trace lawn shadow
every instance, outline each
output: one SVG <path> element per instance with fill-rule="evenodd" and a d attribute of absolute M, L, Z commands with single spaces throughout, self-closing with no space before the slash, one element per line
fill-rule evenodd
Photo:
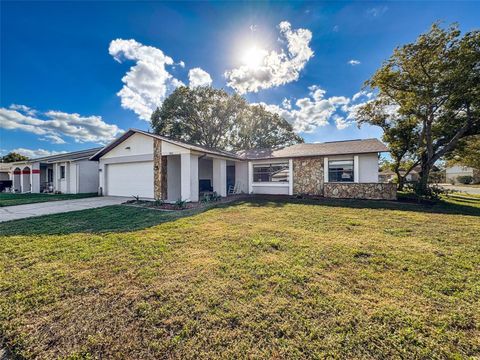
<path fill-rule="evenodd" d="M 396 201 L 366 200 L 311 198 L 303 198 L 265 195 L 236 200 L 231 202 L 214 204 L 201 208 L 178 211 L 161 211 L 124 205 L 116 205 L 65 213 L 48 215 L 0 223 L 0 236 L 25 235 L 64 235 L 74 233 L 90 233 L 127 232 L 145 229 L 162 223 L 174 221 L 178 219 L 191 216 L 216 208 L 225 208 L 243 205 L 250 207 L 271 207 L 280 208 L 290 204 L 298 204 L 314 206 L 340 207 L 344 208 L 389 210 L 458 215 L 480 216 L 480 199 L 470 198 L 452 198 L 457 203 L 451 203 L 444 201 L 429 205 Z"/>

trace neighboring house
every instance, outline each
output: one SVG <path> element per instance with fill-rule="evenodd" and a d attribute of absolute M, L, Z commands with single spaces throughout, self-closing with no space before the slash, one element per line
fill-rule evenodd
<path fill-rule="evenodd" d="M 461 176 L 472 176 L 473 182 L 475 183 L 479 183 L 480 181 L 480 170 L 474 169 L 475 168 L 460 165 L 456 164 L 458 165 L 453 165 L 445 168 L 446 181 L 450 183 L 454 183 L 457 184 L 458 182 L 457 178 Z"/>
<path fill-rule="evenodd" d="M 388 151 L 385 145 L 376 139 L 344 141 L 316 144 L 298 144 L 278 150 L 266 149 L 255 149 L 235 153 L 194 145 L 135 129 L 131 129 L 91 157 L 92 161 L 99 161 L 100 191 L 103 195 L 120 196 L 137 196 L 147 199 L 161 199 L 171 202 L 181 199 L 195 202 L 199 200 L 203 192 L 215 191 L 222 196 L 232 193 L 271 194 L 281 194 L 285 195 L 304 194 L 332 197 L 352 198 L 393 199 L 397 196 L 395 184 L 384 184 L 378 182 L 378 157 L 380 152 Z"/>
<path fill-rule="evenodd" d="M 14 191 L 23 193 L 58 192 L 69 194 L 98 192 L 98 162 L 89 161 L 90 157 L 101 149 L 99 148 L 91 149 L 54 155 L 18 162 L 10 163 L 10 175 L 13 182 L 12 187 Z"/>
<path fill-rule="evenodd" d="M 10 170 L 11 164 L 9 163 L 0 163 L 0 181 L 10 180 Z"/>
<path fill-rule="evenodd" d="M 10 171 L 10 164 L 8 163 L 0 163 L 0 192 L 11 188 Z"/>
<path fill-rule="evenodd" d="M 392 182 L 395 180 L 396 176 L 395 172 L 391 170 L 384 170 L 379 173 L 379 181 L 382 182 Z M 406 183 L 407 182 L 414 182 L 419 180 L 419 173 L 420 169 L 418 168 L 414 168 L 409 172 L 405 178 Z M 405 176 L 406 171 L 405 170 L 401 170 L 399 171 L 402 176 Z"/>

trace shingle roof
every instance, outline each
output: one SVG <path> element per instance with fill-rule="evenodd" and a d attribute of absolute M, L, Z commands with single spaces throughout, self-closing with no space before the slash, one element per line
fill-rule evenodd
<path fill-rule="evenodd" d="M 253 160 L 279 158 L 304 157 L 315 156 L 338 155 L 369 153 L 387 152 L 388 148 L 381 142 L 378 139 L 372 138 L 373 139 L 338 141 L 334 142 L 316 143 L 298 144 L 276 150 L 268 149 L 256 149 L 241 151 L 236 154 L 240 155 L 243 159 L 249 159 Z"/>
<path fill-rule="evenodd" d="M 94 154 L 103 148 L 90 148 L 92 149 L 87 149 L 73 152 L 63 153 L 47 156 L 36 158 L 31 159 L 26 161 L 20 161 L 11 164 L 22 163 L 26 163 L 39 162 L 50 163 L 60 161 L 73 161 L 83 159 L 88 159 Z"/>
<path fill-rule="evenodd" d="M 384 144 L 377 139 L 352 140 L 331 142 L 310 144 L 298 144 L 276 150 L 270 149 L 256 149 L 240 151 L 236 153 L 226 151 L 192 144 L 136 129 L 130 129 L 105 147 L 99 150 L 90 157 L 91 160 L 97 160 L 112 149 L 132 135 L 138 133 L 163 140 L 191 150 L 225 157 L 234 159 L 247 160 L 299 157 L 352 154 L 385 152 L 389 150 Z"/>
<path fill-rule="evenodd" d="M 92 156 L 91 156 L 90 160 L 97 160 L 112 149 L 132 135 L 138 133 L 165 141 L 194 151 L 206 153 L 234 159 L 241 159 L 237 154 L 223 150 L 215 149 L 203 146 L 191 144 L 181 141 L 172 139 L 168 137 L 155 134 L 136 129 L 129 129 L 128 131 L 105 147 L 98 151 Z"/>

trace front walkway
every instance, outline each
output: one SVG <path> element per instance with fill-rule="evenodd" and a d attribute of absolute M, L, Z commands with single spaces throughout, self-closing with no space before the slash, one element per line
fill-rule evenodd
<path fill-rule="evenodd" d="M 107 197 L 95 197 L 80 199 L 66 200 L 29 204 L 4 207 L 0 207 L 0 222 L 52 214 L 68 212 L 102 207 L 121 204 L 131 198 L 119 197 Z"/>

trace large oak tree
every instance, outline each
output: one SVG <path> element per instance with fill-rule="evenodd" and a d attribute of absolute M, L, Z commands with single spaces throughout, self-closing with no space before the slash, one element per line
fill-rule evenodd
<path fill-rule="evenodd" d="M 220 89 L 205 86 L 192 88 L 180 87 L 175 90 L 151 116 L 152 129 L 155 133 L 188 142 L 209 147 L 230 150 L 236 150 L 267 147 L 276 148 L 304 141 L 302 138 L 294 133 L 292 126 L 284 119 L 277 115 L 267 111 L 262 105 L 249 105 L 244 98 L 236 94 L 231 95 Z"/>
<path fill-rule="evenodd" d="M 480 31 L 471 31 L 462 36 L 456 25 L 444 30 L 438 24 L 434 24 L 429 32 L 421 35 L 416 42 L 395 49 L 393 54 L 371 78 L 366 82 L 366 86 L 378 92 L 377 98 L 359 110 L 359 123 L 368 123 L 381 126 L 385 131 L 384 139 L 390 147 L 394 156 L 398 147 L 403 150 L 406 156 L 413 157 L 421 166 L 419 189 L 420 193 L 428 193 L 428 176 L 435 162 L 455 150 L 464 138 L 480 133 Z"/>

